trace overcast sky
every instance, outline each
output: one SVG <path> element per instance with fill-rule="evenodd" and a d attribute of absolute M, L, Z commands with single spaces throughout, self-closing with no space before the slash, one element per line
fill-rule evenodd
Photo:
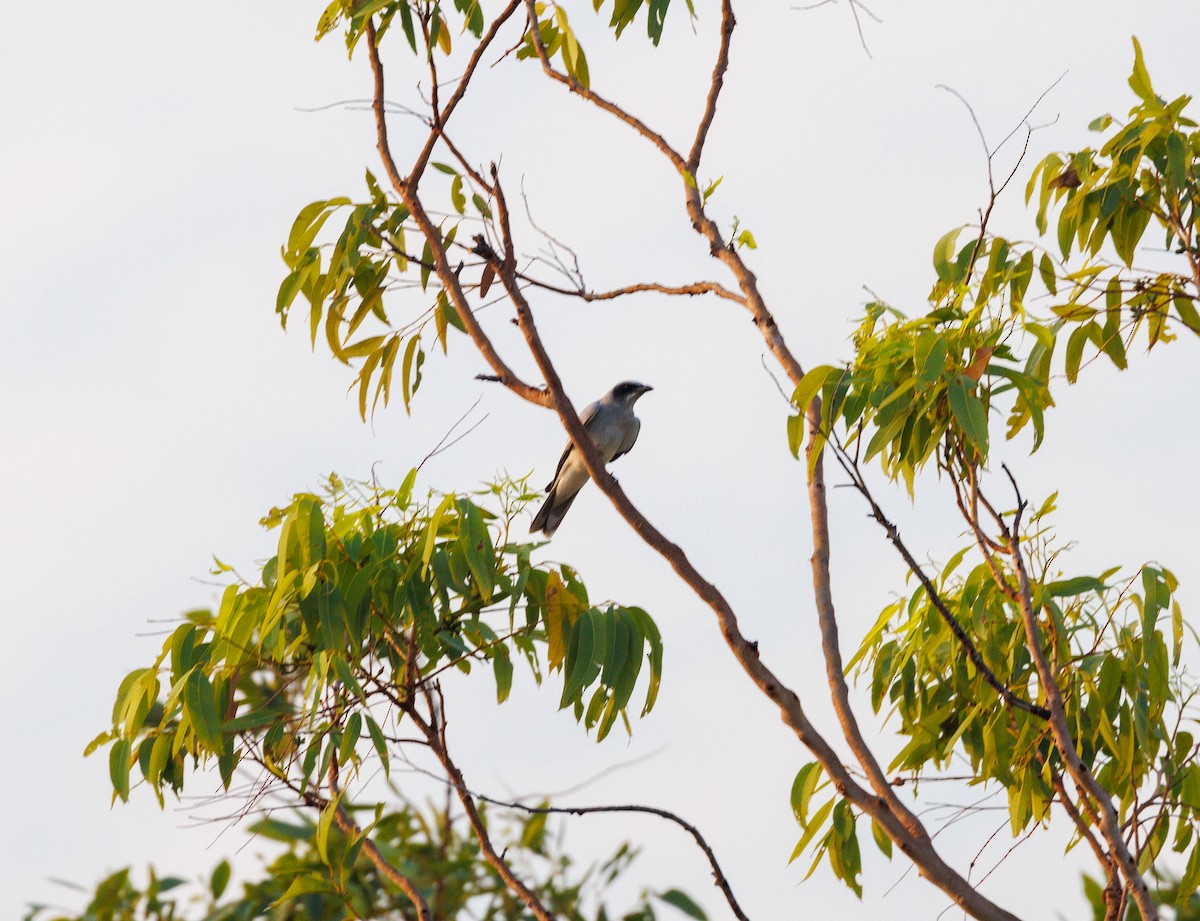
<path fill-rule="evenodd" d="M 106 758 L 81 759 L 84 744 L 107 725 L 119 679 L 153 658 L 173 617 L 218 597 L 207 573 L 213 553 L 247 570 L 272 553 L 274 538 L 256 524 L 263 512 L 331 472 L 398 482 L 473 405 L 474 433 L 425 467 L 425 485 L 464 490 L 502 470 L 549 479 L 564 437 L 553 418 L 472 377 L 484 367 L 462 338 L 429 360 L 411 418 L 396 404 L 363 425 L 348 390 L 353 372 L 308 345 L 303 323 L 284 334 L 272 310 L 284 269 L 278 253 L 297 210 L 314 198 L 363 194 L 363 167 L 378 171 L 370 114 L 342 103 L 370 93 L 365 58 L 348 62 L 340 40 L 311 41 L 324 2 L 93 3 L 11 4 L 0 37 L 0 245 L 10 269 L 0 292 L 0 437 L 4 637 L 0 645 L 0 788 L 7 792 L 7 843 L 0 866 L 0 917 L 17 917 L 28 900 L 78 904 L 51 876 L 86 884 L 128 862 L 192 876 L 241 848 L 244 836 L 189 800 L 160 812 L 147 790 L 111 810 Z M 748 257 L 786 336 L 806 366 L 850 357 L 849 333 L 871 291 L 917 313 L 932 282 L 932 245 L 948 228 L 971 221 L 987 192 L 983 154 L 963 105 L 936 85 L 947 84 L 970 100 L 991 143 L 1009 133 L 1048 86 L 1025 167 L 993 216 L 993 230 L 1022 239 L 1035 233 L 1022 199 L 1027 170 L 1049 150 L 1089 145 L 1088 120 L 1129 109 L 1130 34 L 1140 36 L 1157 90 L 1169 98 L 1200 86 L 1184 3 L 1018 2 L 999 5 L 876 2 L 864 53 L 846 2 L 803 11 L 778 3 L 740 3 L 730 74 L 700 179 L 725 178 L 711 205 L 723 224 L 737 216 L 760 244 Z M 473 787 L 501 795 L 568 789 L 609 766 L 652 755 L 573 794 L 570 803 L 644 802 L 678 810 L 707 833 L 751 917 L 936 918 L 947 900 L 900 864 L 885 865 L 864 835 L 866 897 L 861 904 L 824 869 L 801 884 L 807 861 L 784 865 L 798 834 L 787 803 L 791 778 L 808 757 L 732 662 L 710 616 L 592 489 L 578 499 L 550 552 L 580 568 L 595 596 L 643 605 L 657 617 L 668 648 L 661 704 L 628 741 L 615 735 L 598 747 L 524 675 L 509 706 L 494 708 L 489 688 L 455 687 L 453 739 Z M 799 690 L 815 721 L 833 735 L 808 584 L 808 529 L 802 470 L 787 454 L 782 403 L 754 326 L 727 304 L 642 297 L 617 306 L 534 300 L 539 321 L 573 398 L 584 404 L 626 377 L 650 382 L 639 446 L 614 469 L 634 501 L 726 592 L 768 663 Z M 1061 488 L 1059 534 L 1079 541 L 1069 561 L 1080 573 L 1156 559 L 1178 572 L 1185 604 L 1196 599 L 1198 492 L 1188 484 L 1198 444 L 1196 343 L 1183 341 L 1134 360 L 1125 375 L 1098 365 L 1051 412 L 1046 447 L 1030 459 L 1018 444 L 1000 449 L 1032 496 Z M 537 222 L 578 250 L 590 285 L 724 278 L 690 230 L 668 166 L 645 145 L 540 79 L 533 65 L 509 59 L 490 70 L 459 114 L 463 148 L 477 161 L 499 160 L 510 185 L 521 177 Z M 715 3 L 698 0 L 694 31 L 678 1 L 656 52 L 634 26 L 613 46 L 583 1 L 568 6 L 588 50 L 593 84 L 684 145 L 701 106 L 718 20 Z M 832 491 L 834 578 L 846 652 L 903 583 L 902 569 L 849 491 Z M 567 842 L 591 855 L 627 837 L 648 842 L 635 874 L 649 886 L 684 885 L 723 918 L 699 856 L 680 835 L 647 822 L 572 819 Z M 985 884 L 993 898 L 1033 919 L 1080 912 L 1079 883 L 1057 835 L 1018 850 Z M 927 483 L 915 509 L 895 490 L 886 499 L 913 545 L 943 560 L 960 538 L 943 492 Z M 949 859 L 964 871 L 1004 813 L 983 813 L 938 837 Z M 406 56 L 392 48 L 389 99 L 417 103 Z M 489 319 L 500 345 L 523 372 L 531 364 L 499 314 Z M 397 118 L 392 134 L 400 155 L 420 139 L 417 124 Z M 977 879 L 1009 846 L 1003 833 L 972 871 Z M 249 871 L 266 847 L 255 842 L 238 859 Z"/>

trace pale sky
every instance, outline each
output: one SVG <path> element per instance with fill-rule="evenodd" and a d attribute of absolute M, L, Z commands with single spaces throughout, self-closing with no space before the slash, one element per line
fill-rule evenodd
<path fill-rule="evenodd" d="M 18 917 L 31 899 L 81 907 L 51 876 L 87 885 L 124 864 L 195 876 L 244 845 L 245 836 L 190 799 L 160 811 L 147 790 L 111 810 L 106 758 L 81 759 L 84 744 L 109 724 L 112 698 L 123 674 L 152 660 L 173 617 L 218 597 L 207 575 L 212 553 L 247 570 L 273 551 L 258 517 L 329 472 L 397 482 L 477 400 L 475 433 L 425 466 L 424 485 L 465 491 L 503 469 L 548 480 L 564 438 L 553 417 L 471 378 L 485 367 L 460 336 L 447 359 L 431 353 L 411 419 L 398 402 L 364 426 L 348 389 L 354 374 L 308 343 L 303 323 L 283 334 L 272 309 L 284 268 L 278 254 L 296 212 L 314 198 L 363 194 L 363 167 L 379 172 L 369 113 L 335 104 L 369 95 L 366 59 L 348 61 L 339 39 L 311 41 L 324 2 L 11 4 L 0 39 L 0 246 L 11 267 L 0 297 L 0 416 L 4 640 L 0 645 L 0 788 L 7 792 L 8 845 L 0 865 L 0 917 Z M 747 258 L 791 345 L 807 366 L 849 358 L 849 335 L 870 289 L 910 313 L 920 312 L 932 280 L 931 249 L 945 230 L 972 220 L 987 191 L 981 147 L 962 105 L 935 85 L 948 84 L 970 100 L 990 142 L 999 141 L 1064 71 L 1039 110 L 1027 163 L 993 215 L 992 229 L 1019 239 L 1035 234 L 1022 197 L 1028 170 L 1048 151 L 1095 143 L 1085 126 L 1095 115 L 1129 109 L 1130 34 L 1139 35 L 1157 91 L 1169 97 L 1200 88 L 1187 3 L 1017 2 L 1001 5 L 876 2 L 863 53 L 846 2 L 801 12 L 784 4 L 740 3 L 729 78 L 700 180 L 725 176 L 711 209 L 723 224 L 736 214 L 760 244 Z M 706 833 L 751 918 L 936 918 L 948 901 L 901 864 L 882 862 L 862 827 L 865 897 L 861 904 L 823 867 L 802 884 L 808 860 L 785 866 L 798 834 L 787 800 L 793 774 L 809 757 L 733 663 L 709 614 L 591 488 L 580 497 L 547 553 L 579 567 L 593 594 L 643 606 L 658 619 L 667 647 L 660 706 L 625 737 L 597 745 L 556 706 L 558 691 L 519 676 L 513 702 L 495 709 L 488 684 L 453 688 L 451 741 L 474 788 L 503 796 L 568 789 L 613 764 L 654 756 L 595 782 L 565 803 L 641 802 L 677 810 Z M 643 297 L 618 306 L 535 299 L 534 309 L 571 394 L 582 405 L 626 377 L 656 386 L 641 402 L 642 440 L 614 469 L 631 498 L 724 590 L 767 662 L 796 687 L 815 721 L 834 738 L 810 593 L 803 471 L 787 454 L 783 403 L 762 364 L 763 344 L 745 315 L 720 302 Z M 1135 359 L 1124 375 L 1098 365 L 1049 413 L 1047 445 L 1032 459 L 1016 444 L 998 450 L 1033 496 L 1061 488 L 1058 533 L 1078 542 L 1069 562 L 1083 572 L 1157 559 L 1180 575 L 1184 605 L 1196 601 L 1198 497 L 1187 472 L 1198 451 L 1196 342 L 1182 341 Z M 508 183 L 523 179 L 537 222 L 576 248 L 591 286 L 725 277 L 687 225 L 676 181 L 649 148 L 511 58 L 493 69 L 456 117 L 468 157 L 500 161 Z M 715 3 L 699 0 L 694 33 L 678 0 L 656 52 L 633 26 L 614 47 L 584 1 L 569 4 L 589 56 L 593 84 L 683 145 L 700 108 L 718 20 Z M 846 656 L 902 582 L 902 567 L 849 491 L 832 491 L 834 583 Z M 727 916 L 698 852 L 676 831 L 649 822 L 573 818 L 566 841 L 591 856 L 626 838 L 647 843 L 632 878 L 653 887 L 684 886 L 719 918 Z M 1017 850 L 984 885 L 1001 904 L 1032 919 L 1081 914 L 1080 881 L 1057 833 Z M 962 529 L 933 480 L 912 508 L 900 490 L 885 501 L 920 554 L 946 559 Z M 947 858 L 963 871 L 1005 814 L 985 813 L 938 836 Z M 389 99 L 415 101 L 406 58 L 392 41 Z M 502 349 L 523 372 L 533 367 L 500 315 L 488 319 Z M 399 156 L 419 140 L 414 123 L 393 121 Z M 241 852 L 235 886 L 266 850 L 256 842 Z M 977 879 L 1009 844 L 1005 833 L 978 861 Z"/>

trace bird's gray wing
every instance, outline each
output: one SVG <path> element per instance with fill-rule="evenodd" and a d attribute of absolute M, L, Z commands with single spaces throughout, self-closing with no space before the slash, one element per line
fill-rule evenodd
<path fill-rule="evenodd" d="M 574 448 L 574 443 L 569 438 L 567 443 L 556 467 L 555 473 L 545 490 L 549 491 L 552 488 L 569 456 Z M 586 431 L 589 427 L 596 414 L 599 404 L 599 400 L 588 405 L 580 414 L 580 419 Z"/>
<path fill-rule="evenodd" d="M 614 461 L 630 451 L 636 442 L 640 432 L 641 422 L 636 417 L 632 417 L 624 438 L 618 450 L 610 460 Z"/>

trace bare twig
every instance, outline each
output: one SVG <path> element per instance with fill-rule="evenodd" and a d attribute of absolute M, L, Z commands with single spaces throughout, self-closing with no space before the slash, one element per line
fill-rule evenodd
<path fill-rule="evenodd" d="M 560 814 L 581 815 L 611 813 L 630 813 L 651 815 L 666 819 L 688 832 L 708 860 L 714 882 L 721 891 L 735 917 L 743 921 L 749 920 L 738 902 L 723 871 L 712 849 L 696 827 L 675 813 L 661 808 L 634 804 L 581 807 L 534 807 L 517 802 L 500 800 L 476 793 L 477 799 L 500 807 L 518 810 L 531 814 Z"/>

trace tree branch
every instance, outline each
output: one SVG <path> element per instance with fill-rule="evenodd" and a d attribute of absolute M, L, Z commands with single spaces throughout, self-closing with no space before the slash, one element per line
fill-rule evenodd
<path fill-rule="evenodd" d="M 724 76 L 728 67 L 731 40 L 736 21 L 733 13 L 731 0 L 722 0 L 721 38 L 716 62 L 713 71 L 704 111 L 697 129 L 694 141 L 687 159 L 687 167 L 695 180 L 707 135 L 715 116 L 718 99 L 724 84 Z"/>
<path fill-rule="evenodd" d="M 587 434 L 540 339 L 529 306 L 512 272 L 512 264 L 501 266 L 500 279 L 517 309 L 518 324 L 546 381 L 551 403 L 581 456 L 590 476 L 634 531 L 669 564 L 691 590 L 714 612 L 724 639 L 739 664 L 764 695 L 779 707 L 783 721 L 815 756 L 840 793 L 880 824 L 901 850 L 913 860 L 921 873 L 972 915 L 991 921 L 1016 921 L 1016 917 L 988 900 L 939 856 L 927 834 L 915 836 L 884 799 L 861 787 L 851 776 L 836 753 L 808 719 L 798 696 L 761 661 L 757 645 L 741 633 L 735 613 L 721 592 L 698 572 L 680 547 L 661 534 L 630 501 L 614 478 L 608 473 L 594 443 Z M 503 233 L 509 233 L 506 208 L 501 185 L 493 172 L 497 193 L 497 210 Z"/>
<path fill-rule="evenodd" d="M 450 265 L 444 245 L 433 245 L 442 241 L 441 233 L 431 220 L 413 186 L 401 177 L 391 153 L 387 135 L 384 101 L 384 71 L 378 52 L 374 23 L 372 18 L 367 24 L 368 52 L 374 79 L 374 93 L 373 104 L 377 134 L 377 147 L 392 186 L 407 208 L 424 237 L 429 240 L 434 258 L 434 267 L 455 308 L 484 359 L 504 384 L 524 398 L 539 405 L 548 405 L 550 399 L 544 391 L 525 382 L 502 360 L 471 310 L 458 279 Z"/>
<path fill-rule="evenodd" d="M 537 894 L 515 875 L 507 862 L 494 848 L 486 827 L 477 809 L 473 795 L 467 786 L 461 772 L 449 753 L 444 731 L 444 718 L 439 720 L 437 707 L 433 705 L 429 685 L 422 685 L 422 689 L 430 696 L 430 721 L 426 721 L 411 707 L 408 712 L 410 717 L 425 736 L 432 750 L 445 771 L 450 783 L 463 807 L 470 825 L 484 857 L 500 876 L 508 888 L 517 895 L 539 921 L 555 921 L 554 917 L 541 901 Z"/>
<path fill-rule="evenodd" d="M 721 889 L 732 912 L 739 921 L 749 921 L 734 895 L 713 851 L 697 828 L 677 814 L 661 808 L 633 804 L 583 807 L 533 807 L 517 802 L 500 800 L 481 794 L 474 794 L 478 800 L 501 807 L 519 810 L 532 814 L 562 814 L 581 815 L 607 813 L 637 813 L 657 816 L 673 822 L 690 834 L 707 858 L 715 884 Z"/>
<path fill-rule="evenodd" d="M 1005 465 L 1004 469 L 1012 483 L 1018 502 L 1018 509 L 1008 533 L 1011 554 L 1018 574 L 1022 618 L 1026 634 L 1026 644 L 1034 660 L 1050 712 L 1049 725 L 1056 748 L 1079 791 L 1092 799 L 1097 807 L 1100 831 L 1123 873 L 1127 886 L 1144 921 L 1157 921 L 1159 915 L 1148 887 L 1122 835 L 1119 820 L 1110 797 L 1083 763 L 1070 732 L 1061 690 L 1042 646 L 1040 630 L 1033 607 L 1030 581 L 1020 546 L 1020 520 L 1026 504 L 1022 498 L 1010 471 Z"/>
<path fill-rule="evenodd" d="M 393 181 L 433 251 L 437 273 L 463 316 L 468 333 L 504 386 L 530 402 L 555 409 L 593 480 L 634 530 L 648 545 L 655 549 L 716 616 L 721 632 L 739 664 L 762 692 L 779 707 L 783 721 L 817 758 L 841 794 L 880 824 L 903 852 L 909 855 L 922 873 L 970 914 L 991 921 L 1016 921 L 1014 916 L 985 898 L 939 856 L 926 832 L 915 836 L 886 800 L 861 787 L 846 770 L 837 754 L 809 721 L 795 692 L 781 683 L 760 659 L 757 646 L 741 633 L 735 613 L 723 595 L 695 569 L 680 547 L 667 539 L 635 508 L 605 468 L 593 442 L 587 435 L 542 344 L 515 271 L 515 256 L 508 212 L 494 165 L 492 173 L 504 252 L 497 265 L 498 275 L 517 312 L 517 323 L 546 382 L 546 390 L 525 386 L 499 359 L 483 331 L 463 307 L 461 289 L 451 269 L 440 236 L 412 190 Z M 757 279 L 725 241 L 715 223 L 704 214 L 702 197 L 694 182 L 684 182 L 688 213 L 697 232 L 708 240 L 712 255 L 732 270 L 750 313 L 769 347 L 795 385 L 803 376 L 803 368 L 787 346 L 757 288 Z M 538 34 L 536 14 L 532 0 L 526 0 L 530 33 L 545 73 L 627 124 L 661 151 L 681 174 L 687 169 L 682 158 L 661 136 L 617 106 L 552 68 Z M 372 55 L 372 65 L 376 72 L 377 124 L 382 118 L 382 74 L 377 55 Z M 381 154 L 386 148 L 386 135 L 381 135 Z"/>
<path fill-rule="evenodd" d="M 437 84 L 435 71 L 431 100 L 433 111 L 430 134 L 414 163 L 407 182 L 415 187 L 428 163 L 438 139 L 446 140 L 444 133 L 446 124 L 464 96 L 484 54 L 502 27 L 512 17 L 523 0 L 511 0 L 508 4 L 492 22 L 477 44 L 455 89 L 444 108 L 439 109 L 437 105 Z M 368 36 L 374 49 L 374 23 L 368 26 Z M 429 49 L 431 69 L 433 65 L 433 50 Z"/>
<path fill-rule="evenodd" d="M 977 670 L 1010 707 L 1046 719 L 1050 718 L 1050 711 L 1017 696 L 995 673 L 986 663 L 966 630 L 950 610 L 935 586 L 901 538 L 895 524 L 885 515 L 862 478 L 840 449 L 837 456 L 857 490 L 869 505 L 872 517 L 884 530 L 888 539 L 900 554 L 912 574 L 916 576 L 932 605 L 947 624 Z"/>

